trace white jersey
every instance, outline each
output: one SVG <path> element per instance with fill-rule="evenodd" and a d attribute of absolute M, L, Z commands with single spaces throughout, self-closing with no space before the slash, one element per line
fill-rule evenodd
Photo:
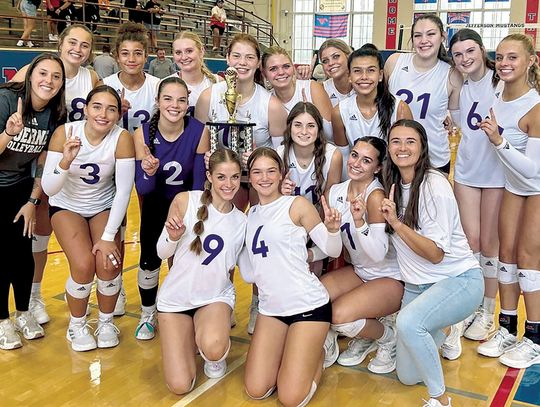
<path fill-rule="evenodd" d="M 246 216 L 236 208 L 227 213 L 222 213 L 215 209 L 212 204 L 208 204 L 208 219 L 204 221 L 204 231 L 200 236 L 203 248 L 199 256 L 188 248 L 196 236 L 193 231 L 193 227 L 197 221 L 197 210 L 201 206 L 200 199 L 203 191 L 190 191 L 187 208 L 183 220 L 186 229 L 176 249 L 172 267 L 160 288 L 157 298 L 157 307 L 160 312 L 175 312 L 188 310 L 217 302 L 224 302 L 234 309 L 235 297 L 235 290 L 230 278 L 229 271 L 234 268 L 245 238 Z"/>
<path fill-rule="evenodd" d="M 199 97 L 202 92 L 214 84 L 218 82 L 217 75 L 214 75 L 216 79 L 214 83 L 205 75 L 203 75 L 203 79 L 200 83 L 195 85 L 191 85 L 186 82 L 189 91 L 188 102 L 190 110 L 194 110 Z M 165 78 L 175 77 L 182 79 L 181 72 L 177 72 L 172 74 Z"/>
<path fill-rule="evenodd" d="M 454 180 L 463 185 L 480 188 L 504 188 L 504 175 L 503 166 L 488 138 L 478 125 L 481 120 L 489 115 L 489 109 L 493 106 L 496 90 L 492 86 L 493 71 L 488 69 L 483 78 L 476 82 L 469 78 L 464 81 L 459 101 L 461 121 L 460 126 L 462 134 L 458 149 L 455 166 Z"/>
<path fill-rule="evenodd" d="M 82 120 L 85 118 L 84 112 L 84 108 L 86 104 L 86 98 L 88 94 L 93 88 L 91 73 L 89 69 L 81 66 L 76 76 L 72 78 L 66 78 L 65 89 L 65 96 L 67 115 L 67 122 L 72 122 Z"/>
<path fill-rule="evenodd" d="M 246 122 L 255 123 L 253 134 L 253 139 L 256 147 L 272 147 L 271 137 L 269 131 L 269 106 L 271 93 L 258 84 L 255 84 L 255 91 L 251 98 L 245 103 L 237 105 L 236 120 L 240 122 Z M 227 88 L 227 83 L 224 81 L 212 85 L 208 116 L 211 120 L 226 121 L 230 118 L 223 98 Z M 220 144 L 228 146 L 228 142 L 223 140 L 223 132 L 220 132 Z"/>
<path fill-rule="evenodd" d="M 503 99 L 503 92 L 496 92 L 496 98 L 493 107 L 500 133 L 515 149 L 525 155 L 525 152 L 528 140 L 528 135 L 521 130 L 518 125 L 521 118 L 525 115 L 540 102 L 540 96 L 534 87 L 524 95 L 512 101 L 506 102 Z M 505 189 L 517 195 L 523 196 L 538 195 L 540 188 L 536 179 L 527 179 L 517 173 L 507 166 L 504 166 L 505 180 Z"/>
<path fill-rule="evenodd" d="M 450 153 L 448 139 L 448 134 L 443 124 L 448 112 L 448 105 L 449 93 L 447 84 L 451 67 L 448 63 L 438 60 L 433 68 L 425 72 L 418 72 L 413 63 L 413 53 L 400 54 L 389 80 L 389 87 L 391 92 L 404 100 L 409 106 L 415 120 L 421 123 L 427 132 L 431 164 L 437 168 L 447 165 L 450 161 Z"/>
<path fill-rule="evenodd" d="M 329 78 L 323 82 L 323 86 L 329 97 L 333 108 L 341 101 L 355 93 L 354 89 L 351 89 L 347 94 L 343 94 L 338 91 L 334 83 L 333 78 Z"/>
<path fill-rule="evenodd" d="M 259 290 L 259 312 L 264 315 L 275 316 L 289 316 L 315 309 L 324 305 L 329 301 L 328 292 L 319 280 L 310 270 L 307 261 L 307 250 L 306 245 L 308 237 L 306 230 L 302 227 L 296 226 L 291 219 L 289 212 L 292 204 L 297 197 L 293 196 L 282 196 L 275 201 L 265 205 L 257 204 L 249 209 L 246 238 L 246 246 L 255 282 Z"/>
<path fill-rule="evenodd" d="M 296 183 L 294 194 L 303 196 L 314 204 L 319 202 L 320 197 L 316 196 L 315 190 L 316 182 L 315 157 L 313 157 L 308 167 L 304 169 L 299 164 L 296 158 L 293 147 L 289 151 L 288 160 L 289 164 L 288 167 L 290 171 L 290 179 Z M 333 145 L 327 142 L 325 152 L 325 161 L 323 165 L 322 172 L 324 182 L 322 186 L 322 191 L 324 192 L 333 155 L 337 148 Z M 280 157 L 284 160 L 284 145 L 279 145 L 276 150 Z"/>
<path fill-rule="evenodd" d="M 68 169 L 68 177 L 60 191 L 49 198 L 49 205 L 58 207 L 75 212 L 84 217 L 91 217 L 98 213 L 111 208 L 116 191 L 116 186 L 114 180 L 116 160 L 115 154 L 118 141 L 123 129 L 115 125 L 99 144 L 94 146 L 87 139 L 84 130 L 86 120 L 65 124 L 65 135 L 69 134 L 69 128 L 73 129 L 72 136 L 81 138 L 80 150 Z"/>
<path fill-rule="evenodd" d="M 123 89 L 125 90 L 125 99 L 131 104 L 131 108 L 120 120 L 118 124 L 127 130 L 132 133 L 139 127 L 150 120 L 154 110 L 158 86 L 161 79 L 145 73 L 145 80 L 142 86 L 138 89 L 133 91 L 126 88 L 119 78 L 120 72 L 103 79 L 104 84 L 108 85 L 115 89 L 120 96 Z"/>
<path fill-rule="evenodd" d="M 383 261 L 379 262 L 375 262 L 368 258 L 356 249 L 360 246 L 353 217 L 350 208 L 350 203 L 348 197 L 349 187 L 351 180 L 346 181 L 332 186 L 329 193 L 329 206 L 338 210 L 342 214 L 341 227 L 341 239 L 350 256 L 350 260 L 356 274 L 364 281 L 374 280 L 373 279 L 386 277 L 401 280 L 401 276 L 397 262 L 395 250 L 391 242 L 389 242 L 388 251 Z M 366 201 L 371 193 L 376 190 L 383 190 L 382 184 L 375 178 L 367 187 L 365 199 Z M 368 222 L 366 214 L 364 214 L 364 222 Z"/>
<path fill-rule="evenodd" d="M 346 136 L 349 143 L 350 147 L 354 146 L 356 140 L 361 137 L 370 136 L 381 138 L 386 141 L 387 139 L 387 134 L 382 138 L 380 131 L 380 120 L 378 112 L 370 119 L 365 118 L 359 109 L 356 100 L 356 94 L 353 94 L 339 103 L 340 116 L 345 127 Z M 391 125 L 397 120 L 397 110 L 401 99 L 395 97 L 391 119 Z"/>
<path fill-rule="evenodd" d="M 307 102 L 313 103 L 311 92 L 311 80 L 295 80 L 295 91 L 291 99 L 285 103 L 281 102 L 288 114 L 296 104 L 300 102 L 304 101 L 304 95 L 302 94 L 302 90 L 304 94 Z M 273 89 L 271 93 L 277 97 Z"/>
<path fill-rule="evenodd" d="M 397 253 L 397 258 L 403 281 L 413 284 L 423 284 L 434 283 L 449 277 L 455 277 L 470 269 L 480 267 L 470 248 L 462 227 L 458 207 L 451 185 L 444 175 L 437 171 L 432 170 L 427 172 L 421 184 L 418 205 L 418 228 L 416 232 L 434 242 L 444 253 L 444 257 L 440 263 L 435 264 L 415 253 L 396 233 L 391 234 L 391 238 Z M 410 184 L 401 185 L 403 201 L 397 216 L 403 216 L 410 196 Z"/>

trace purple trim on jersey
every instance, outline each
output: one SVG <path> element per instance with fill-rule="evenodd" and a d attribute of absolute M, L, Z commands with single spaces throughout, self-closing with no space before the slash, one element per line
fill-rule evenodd
<path fill-rule="evenodd" d="M 206 179 L 206 167 L 204 159 L 204 154 L 196 154 L 194 163 L 193 174 L 193 190 L 204 190 L 204 186 Z"/>
<path fill-rule="evenodd" d="M 202 136 L 204 129 L 204 125 L 193 117 L 186 117 L 185 120 L 186 125 L 182 134 L 176 141 L 172 143 L 164 139 L 157 129 L 154 141 L 155 152 L 154 156 L 160 160 L 159 168 L 154 176 L 156 178 L 155 185 L 155 191 L 165 194 L 168 199 L 172 200 L 177 193 L 192 190 L 194 181 L 194 170 L 196 151 Z M 142 125 L 145 144 L 149 145 L 149 122 Z"/>

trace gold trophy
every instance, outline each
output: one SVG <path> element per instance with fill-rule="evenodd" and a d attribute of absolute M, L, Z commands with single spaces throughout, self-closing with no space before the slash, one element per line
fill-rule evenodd
<path fill-rule="evenodd" d="M 222 144 L 227 146 L 240 155 L 245 151 L 251 151 L 253 148 L 253 128 L 256 124 L 236 120 L 237 107 L 243 96 L 237 92 L 238 71 L 233 67 L 228 67 L 225 72 L 226 91 L 222 96 L 222 102 L 226 107 L 229 117 L 227 121 L 217 121 L 217 114 L 213 110 L 210 116 L 210 121 L 206 123 L 209 127 L 210 133 L 210 145 L 212 154 L 219 146 L 219 140 L 220 134 L 223 134 Z"/>

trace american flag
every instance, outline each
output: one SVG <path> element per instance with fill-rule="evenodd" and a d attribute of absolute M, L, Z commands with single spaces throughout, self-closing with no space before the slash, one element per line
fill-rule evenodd
<path fill-rule="evenodd" d="M 470 12 L 449 12 L 447 15 L 447 23 L 450 24 L 468 24 L 470 20 Z"/>
<path fill-rule="evenodd" d="M 348 14 L 335 14 L 329 15 L 315 14 L 314 29 L 313 34 L 315 37 L 334 38 L 345 37 L 347 36 L 348 22 Z"/>

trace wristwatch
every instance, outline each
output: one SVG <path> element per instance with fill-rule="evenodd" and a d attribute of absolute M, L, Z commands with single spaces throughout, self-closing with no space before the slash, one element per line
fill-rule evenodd
<path fill-rule="evenodd" d="M 41 199 L 37 198 L 34 198 L 30 197 L 29 199 L 28 197 L 28 202 L 29 202 L 35 205 L 35 206 L 39 206 L 41 202 Z"/>

